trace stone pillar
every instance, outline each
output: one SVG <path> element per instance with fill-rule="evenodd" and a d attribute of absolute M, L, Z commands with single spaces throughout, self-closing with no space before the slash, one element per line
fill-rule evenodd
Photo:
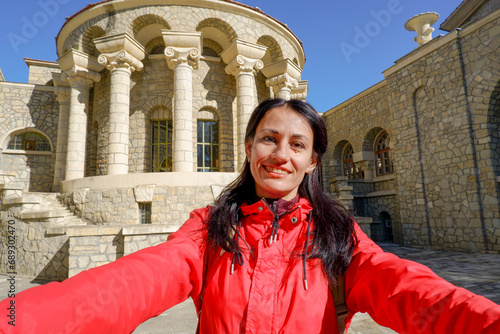
<path fill-rule="evenodd" d="M 77 179 L 84 177 L 86 149 L 87 119 L 87 113 L 89 101 L 89 90 L 94 81 L 84 75 L 72 73 L 70 74 L 67 73 L 71 88 L 70 99 L 70 109 L 68 121 L 68 130 L 66 159 L 65 180 Z"/>
<path fill-rule="evenodd" d="M 256 87 L 255 78 L 256 72 L 262 69 L 264 65 L 261 59 L 265 54 L 267 47 L 239 40 L 236 40 L 223 51 L 221 55 L 222 59 L 227 65 L 225 69 L 226 73 L 236 76 L 237 100 L 237 155 L 238 169 L 241 169 L 245 160 L 244 138 L 247 125 L 251 114 L 257 105 L 256 97 Z"/>
<path fill-rule="evenodd" d="M 201 55 L 202 45 L 202 36 L 201 32 L 191 32 L 162 30 L 164 42 L 166 46 L 165 50 L 165 54 L 169 68 L 174 70 L 174 88 L 173 111 L 173 172 L 193 172 L 195 168 L 193 160 L 193 84 L 192 80 L 193 70 L 198 69 L 199 61 Z"/>
<path fill-rule="evenodd" d="M 266 81 L 267 86 L 271 88 L 271 96 L 288 100 L 291 98 L 292 90 L 298 88 L 298 81 L 300 80 L 301 70 L 293 61 L 287 58 L 270 64 L 262 69 L 262 73 L 268 78 Z"/>
<path fill-rule="evenodd" d="M 143 65 L 141 61 L 145 56 L 144 48 L 128 34 L 124 33 L 119 35 L 101 37 L 94 40 L 95 45 L 101 54 L 98 58 L 98 62 L 109 70 L 111 74 L 110 93 L 109 130 L 108 155 L 108 175 L 121 174 L 128 174 L 129 152 L 129 125 L 130 103 L 130 78 L 133 71 L 142 69 Z"/>
<path fill-rule="evenodd" d="M 100 74 L 98 73 L 103 67 L 97 63 L 96 58 L 77 50 L 72 49 L 63 55 L 58 61 L 60 67 L 63 72 L 62 76 L 62 80 L 68 80 L 70 87 L 70 102 L 67 131 L 67 138 L 65 163 L 60 156 L 60 163 L 65 165 L 64 178 L 66 180 L 84 178 L 87 128 L 87 112 L 89 101 L 89 90 L 92 84 L 100 80 Z"/>
<path fill-rule="evenodd" d="M 56 86 L 56 93 L 59 104 L 58 126 L 57 135 L 56 156 L 54 176 L 54 180 L 52 190 L 57 192 L 60 188 L 60 182 L 65 179 L 66 159 L 67 151 L 68 135 L 70 104 L 71 91 L 69 87 L 62 86 L 62 79 L 60 74 L 53 73 L 53 80 Z"/>

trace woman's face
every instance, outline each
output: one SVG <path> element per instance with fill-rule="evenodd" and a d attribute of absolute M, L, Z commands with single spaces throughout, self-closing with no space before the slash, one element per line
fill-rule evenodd
<path fill-rule="evenodd" d="M 255 182 L 256 193 L 258 197 L 277 199 L 282 198 L 286 200 L 292 199 L 296 196 L 298 188 L 304 177 L 305 173 L 310 173 L 316 166 L 316 160 L 313 156 L 313 131 L 305 118 L 301 115 L 285 106 L 270 109 L 259 123 L 254 137 L 245 143 L 245 151 L 250 164 L 250 169 Z"/>

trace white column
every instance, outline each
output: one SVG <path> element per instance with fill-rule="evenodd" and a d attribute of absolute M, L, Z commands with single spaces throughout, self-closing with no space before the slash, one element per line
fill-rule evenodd
<path fill-rule="evenodd" d="M 255 75 L 256 73 L 253 67 L 259 69 L 263 68 L 261 60 L 256 60 L 254 66 L 249 65 L 245 66 L 238 66 L 228 71 L 236 77 L 237 99 L 237 126 L 238 160 L 238 170 L 242 167 L 246 156 L 244 147 L 245 141 L 245 134 L 247 125 L 250 117 L 258 102 L 254 99 L 256 92 Z"/>
<path fill-rule="evenodd" d="M 60 191 L 60 182 L 64 180 L 65 178 L 66 161 L 68 137 L 68 132 L 70 108 L 70 103 L 71 91 L 69 87 L 57 87 L 56 90 L 57 99 L 59 103 L 58 128 L 57 133 L 56 155 L 53 186 L 52 191 Z"/>
<path fill-rule="evenodd" d="M 93 40 L 97 48 L 102 53 L 98 58 L 98 62 L 106 67 L 111 72 L 110 95 L 109 126 L 108 157 L 108 175 L 121 174 L 128 174 L 129 158 L 129 125 L 130 103 L 130 78 L 133 71 L 142 69 L 143 65 L 141 61 L 145 56 L 144 49 L 140 44 L 127 34 L 118 34 L 120 35 L 107 36 Z"/>
<path fill-rule="evenodd" d="M 267 48 L 263 46 L 239 40 L 238 39 L 224 50 L 221 56 L 224 62 L 228 64 L 225 69 L 226 73 L 236 76 L 237 100 L 237 154 L 238 170 L 242 167 L 246 156 L 244 146 L 244 141 L 246 129 L 249 119 L 258 101 L 255 100 L 256 90 L 255 76 L 257 72 L 262 69 L 264 65 L 261 59 L 265 54 Z"/>
<path fill-rule="evenodd" d="M 108 156 L 108 175 L 121 174 L 128 174 L 129 150 L 129 124 L 130 102 L 130 78 L 132 73 L 135 69 L 142 68 L 142 63 L 134 58 L 125 51 L 121 51 L 114 54 L 101 54 L 98 59 L 99 63 L 104 64 L 111 73 L 110 94 L 109 127 Z"/>
<path fill-rule="evenodd" d="M 193 81 L 193 69 L 198 69 L 202 46 L 201 32 L 195 32 L 163 31 L 163 36 L 166 47 L 165 54 L 169 68 L 174 70 L 174 88 L 173 111 L 173 172 L 193 172 L 195 169 L 193 158 Z"/>
<path fill-rule="evenodd" d="M 89 89 L 94 81 L 78 75 L 70 75 L 68 79 L 70 83 L 70 108 L 68 122 L 68 128 L 66 160 L 65 180 L 84 178 L 85 163 L 87 124 L 87 111 L 89 100 Z"/>
<path fill-rule="evenodd" d="M 70 103 L 67 121 L 67 131 L 63 123 L 59 128 L 61 141 L 58 140 L 58 145 L 62 145 L 66 144 L 65 154 L 59 157 L 58 171 L 56 177 L 58 178 L 64 175 L 64 180 L 83 178 L 85 169 L 87 128 L 87 115 L 89 100 L 89 90 L 93 83 L 100 81 L 100 77 L 99 71 L 102 70 L 102 66 L 98 64 L 95 58 L 80 51 L 71 49 L 58 59 L 59 66 L 63 72 L 60 78 L 54 77 L 56 85 L 61 85 L 63 81 L 69 81 L 70 91 Z M 65 122 L 64 115 L 61 114 L 60 122 Z M 65 133 L 68 141 L 64 142 Z M 60 172 L 64 165 L 64 173 Z"/>

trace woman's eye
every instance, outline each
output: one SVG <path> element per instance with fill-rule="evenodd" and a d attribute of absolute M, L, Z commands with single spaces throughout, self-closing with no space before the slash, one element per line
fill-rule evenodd
<path fill-rule="evenodd" d="M 263 136 L 263 141 L 268 142 L 275 142 L 275 138 L 271 136 L 265 136 L 264 138 Z"/>
<path fill-rule="evenodd" d="M 294 142 L 293 144 L 292 142 L 292 147 L 296 149 L 304 149 L 305 147 L 303 143 L 299 142 Z"/>

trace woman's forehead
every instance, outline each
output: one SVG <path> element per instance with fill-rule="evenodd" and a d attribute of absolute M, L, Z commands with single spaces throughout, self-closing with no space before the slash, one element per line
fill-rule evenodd
<path fill-rule="evenodd" d="M 299 133 L 306 134 L 310 133 L 312 136 L 312 129 L 307 119 L 302 115 L 296 111 L 292 109 L 285 106 L 281 106 L 269 110 L 260 121 L 257 127 L 257 131 L 261 131 L 263 128 L 276 131 L 293 130 Z"/>

